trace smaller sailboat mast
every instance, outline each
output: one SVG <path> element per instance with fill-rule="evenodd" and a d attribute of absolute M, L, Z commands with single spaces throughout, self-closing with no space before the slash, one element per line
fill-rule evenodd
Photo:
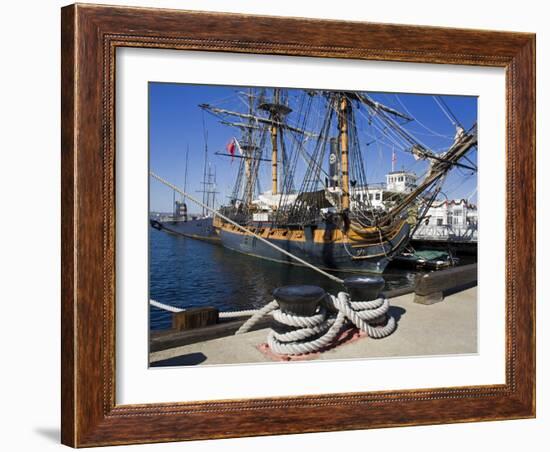
<path fill-rule="evenodd" d="M 246 129 L 246 141 L 244 149 L 245 157 L 245 182 L 246 186 L 245 193 L 245 205 L 248 206 L 252 203 L 254 185 L 252 181 L 252 161 L 254 148 L 253 145 L 253 119 L 252 117 L 254 105 L 254 97 L 252 88 L 248 88 L 248 127 Z"/>
<path fill-rule="evenodd" d="M 203 184 L 202 190 L 203 196 L 203 204 L 205 204 L 207 191 L 206 188 L 206 176 L 207 172 L 208 150 L 208 134 L 205 123 L 204 113 L 202 117 L 203 123 L 204 145 L 204 155 L 203 176 L 203 180 L 202 184 Z M 202 215 L 205 216 L 206 212 L 205 207 L 202 207 Z"/>
<path fill-rule="evenodd" d="M 188 170 L 188 166 L 189 148 L 189 144 L 187 144 L 186 155 L 186 161 L 184 177 L 184 192 L 187 192 L 187 184 Z M 186 198 L 183 195 L 183 202 L 185 203 Z"/>

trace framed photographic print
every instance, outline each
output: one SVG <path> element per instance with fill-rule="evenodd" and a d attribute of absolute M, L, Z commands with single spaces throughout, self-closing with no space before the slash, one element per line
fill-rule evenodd
<path fill-rule="evenodd" d="M 535 417 L 535 38 L 532 34 L 75 4 L 62 9 L 62 443 L 77 447 Z"/>

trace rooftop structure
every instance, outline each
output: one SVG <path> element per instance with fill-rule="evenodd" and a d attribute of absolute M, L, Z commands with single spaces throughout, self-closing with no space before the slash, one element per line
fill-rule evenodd
<path fill-rule="evenodd" d="M 413 189 L 417 187 L 417 177 L 414 172 L 402 171 L 392 171 L 386 175 L 386 189 L 389 191 L 401 193 L 410 193 Z"/>

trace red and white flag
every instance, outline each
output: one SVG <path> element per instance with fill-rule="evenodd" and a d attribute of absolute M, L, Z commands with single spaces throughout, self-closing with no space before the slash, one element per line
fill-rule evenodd
<path fill-rule="evenodd" d="M 236 142 L 235 138 L 231 138 L 231 139 L 226 146 L 227 151 L 231 156 L 233 161 L 235 153 L 235 146 L 236 148 L 235 140 Z"/>

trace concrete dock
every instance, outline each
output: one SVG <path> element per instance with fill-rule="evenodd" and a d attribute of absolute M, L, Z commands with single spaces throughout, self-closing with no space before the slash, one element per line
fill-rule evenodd
<path fill-rule="evenodd" d="M 425 305 L 414 302 L 414 294 L 408 294 L 390 299 L 390 313 L 396 319 L 398 326 L 396 331 L 388 337 L 380 340 L 363 337 L 316 355 L 313 359 L 338 359 L 461 354 L 477 353 L 477 286 L 463 291 L 449 295 L 441 302 L 430 305 Z M 155 352 L 149 355 L 151 366 L 210 365 L 269 362 L 274 361 L 258 349 L 259 344 L 265 343 L 269 329 L 261 329 L 241 335 L 225 337 Z"/>

